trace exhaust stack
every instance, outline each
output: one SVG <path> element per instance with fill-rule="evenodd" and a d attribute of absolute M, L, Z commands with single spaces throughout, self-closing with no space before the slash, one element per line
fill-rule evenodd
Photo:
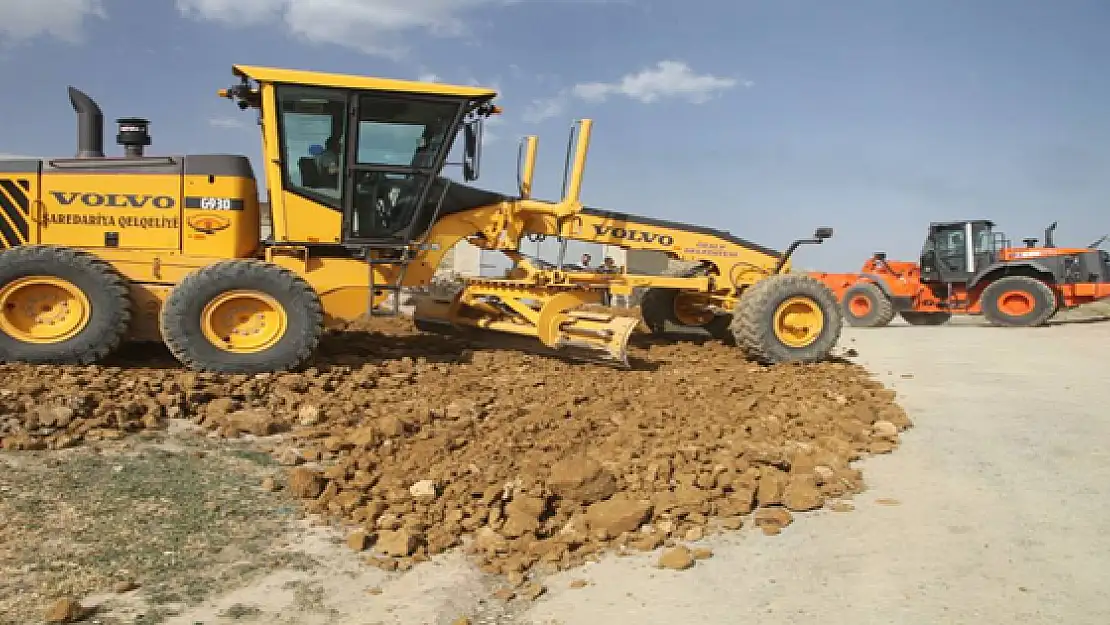
<path fill-rule="evenodd" d="M 1044 235 L 1044 247 L 1049 248 L 1054 248 L 1055 246 L 1053 235 L 1055 230 L 1057 226 L 1057 222 L 1053 221 L 1045 230 Z"/>
<path fill-rule="evenodd" d="M 68 92 L 71 103 L 77 115 L 78 129 L 78 145 L 77 158 L 104 158 L 103 143 L 103 114 L 98 105 L 88 96 L 70 85 Z"/>

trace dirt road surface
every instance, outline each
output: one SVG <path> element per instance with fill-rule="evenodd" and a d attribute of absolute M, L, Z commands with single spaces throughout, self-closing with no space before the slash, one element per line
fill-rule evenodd
<path fill-rule="evenodd" d="M 845 329 L 842 345 L 858 351 L 852 358 L 893 390 L 915 425 L 902 433 L 896 450 L 858 461 L 867 489 L 852 499 L 854 510 L 830 508 L 805 513 L 779 535 L 765 536 L 747 516 L 742 529 L 680 541 L 713 553 L 685 570 L 658 569 L 659 552 L 630 551 L 539 578 L 545 591 L 533 599 L 504 600 L 505 578 L 484 572 L 458 548 L 405 571 L 368 566 L 366 554 L 351 550 L 346 533 L 298 517 L 295 502 L 264 484 L 285 473 L 268 454 L 255 451 L 251 437 L 226 439 L 176 418 L 168 431 L 155 430 L 62 450 L 3 455 L 0 507 L 16 524 L 0 532 L 0 544 L 10 556 L 10 584 L 42 595 L 36 605 L 56 596 L 57 579 L 77 592 L 135 579 L 140 589 L 79 595 L 84 605 L 100 606 L 99 623 L 122 624 L 270 623 L 311 625 L 420 623 L 451 624 L 731 623 L 752 615 L 761 623 L 983 623 L 1110 623 L 1110 601 L 1101 582 L 1110 572 L 1110 544 L 1102 512 L 1110 506 L 1107 407 L 1110 395 L 1103 371 L 1110 323 L 1068 323 L 1033 330 L 984 328 L 965 322 L 934 328 Z M 659 348 L 653 357 L 679 366 L 697 352 L 707 361 L 697 366 L 728 372 L 733 387 L 751 373 L 730 369 L 722 346 Z M 161 399 L 174 400 L 176 375 L 171 368 L 148 370 L 142 384 L 159 384 Z M 539 361 L 570 386 L 573 368 Z M 412 338 L 405 349 L 450 350 L 438 343 Z M 4 396 L 13 401 L 31 388 L 12 379 Z M 423 372 L 426 389 L 438 386 L 438 365 Z M 343 403 L 347 386 L 338 385 L 326 401 Z M 513 357 L 501 355 L 492 371 L 516 365 Z M 471 395 L 482 395 L 482 380 L 467 381 Z M 469 366 L 460 366 L 451 375 L 474 376 Z M 281 401 L 281 388 L 259 396 Z M 396 389 L 381 383 L 382 402 Z M 765 394 L 792 394 L 789 384 Z M 518 390 L 512 401 L 532 402 Z M 397 357 L 387 345 L 380 356 Z M 206 377 L 192 384 L 217 384 Z M 61 539 L 41 542 L 52 532 Z"/>
<path fill-rule="evenodd" d="M 921 329 L 897 324 L 881 330 L 845 330 L 844 343 L 860 351 L 857 359 L 896 391 L 915 424 L 896 454 L 865 459 L 861 464 L 869 482 L 869 491 L 857 499 L 856 511 L 794 528 L 771 543 L 753 535 L 712 544 L 716 555 L 689 572 L 646 572 L 641 563 L 606 560 L 583 576 L 597 583 L 581 590 L 563 590 L 567 584 L 551 581 L 552 593 L 527 614 L 535 622 L 550 619 L 563 623 L 733 623 L 743 614 L 765 625 L 807 622 L 817 618 L 830 623 L 1038 623 L 1100 624 L 1110 622 L 1110 599 L 1103 582 L 1110 573 L 1110 540 L 1105 513 L 1110 507 L 1110 451 L 1109 387 L 1106 369 L 1110 322 L 1063 324 L 1037 329 L 995 329 L 966 324 Z"/>

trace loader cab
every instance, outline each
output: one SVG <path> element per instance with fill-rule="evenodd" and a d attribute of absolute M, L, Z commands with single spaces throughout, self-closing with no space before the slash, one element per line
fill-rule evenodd
<path fill-rule="evenodd" d="M 922 281 L 949 283 L 965 283 L 979 271 L 995 261 L 1000 247 L 999 241 L 1003 234 L 995 232 L 993 222 L 986 220 L 971 220 L 955 222 L 937 222 L 930 224 L 928 234 L 922 250 L 920 264 Z"/>
<path fill-rule="evenodd" d="M 500 111 L 490 103 L 497 93 L 479 88 L 291 70 L 238 66 L 234 69 L 246 85 L 250 79 L 258 82 L 258 89 L 242 86 L 227 91 L 233 94 L 253 94 L 255 101 L 246 103 L 262 110 L 261 118 L 273 120 L 263 131 L 264 149 L 278 166 L 280 181 L 270 180 L 272 192 L 284 191 L 283 216 L 274 215 L 275 233 L 292 242 L 309 240 L 355 247 L 401 247 L 419 238 L 431 225 L 450 182 L 441 175 L 458 134 L 464 134 L 461 164 L 465 181 L 477 179 L 483 119 Z"/>

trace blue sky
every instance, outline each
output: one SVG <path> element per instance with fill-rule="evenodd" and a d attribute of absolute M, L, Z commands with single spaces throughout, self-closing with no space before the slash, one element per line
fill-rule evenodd
<path fill-rule="evenodd" d="M 0 152 L 41 156 L 72 154 L 77 134 L 65 87 L 72 83 L 96 98 L 109 119 L 137 114 L 151 118 L 155 152 L 240 152 L 257 159 L 260 147 L 253 118 L 214 94 L 230 83 L 233 62 L 487 85 L 499 89 L 505 111 L 484 151 L 482 186 L 507 191 L 514 189 L 517 137 L 527 133 L 541 136 L 537 195 L 552 198 L 558 193 L 567 129 L 577 116 L 596 120 L 582 200 L 590 205 L 713 226 L 777 248 L 823 224 L 838 232 L 826 245 L 800 251 L 798 265 L 835 271 L 852 271 L 876 248 L 896 257 L 915 258 L 929 220 L 992 217 L 1014 239 L 1039 235 L 1048 222 L 1059 219 L 1058 242 L 1085 245 L 1110 228 L 1110 2 L 1098 0 L 278 0 L 0 0 L 0 79 L 9 86 L 0 102 Z"/>

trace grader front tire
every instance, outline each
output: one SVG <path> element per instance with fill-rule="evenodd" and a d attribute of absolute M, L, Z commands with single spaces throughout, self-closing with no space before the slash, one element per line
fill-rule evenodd
<path fill-rule="evenodd" d="M 112 266 L 87 252 L 63 247 L 32 245 L 13 248 L 0 254 L 0 361 L 39 364 L 92 364 L 100 361 L 116 350 L 128 331 L 131 319 L 131 301 L 127 282 Z"/>
<path fill-rule="evenodd" d="M 811 363 L 826 359 L 839 340 L 843 322 L 835 295 L 822 283 L 808 276 L 797 274 L 782 274 L 768 277 L 754 284 L 743 293 L 738 303 L 731 327 L 736 343 L 749 358 L 764 364 L 791 362 Z"/>
<path fill-rule="evenodd" d="M 190 369 L 223 373 L 255 373 L 293 370 L 304 364 L 314 353 L 323 330 L 323 314 L 321 302 L 313 288 L 297 274 L 269 263 L 253 260 L 235 260 L 220 262 L 191 273 L 172 291 L 162 310 L 161 329 L 166 344 L 175 357 Z"/>

